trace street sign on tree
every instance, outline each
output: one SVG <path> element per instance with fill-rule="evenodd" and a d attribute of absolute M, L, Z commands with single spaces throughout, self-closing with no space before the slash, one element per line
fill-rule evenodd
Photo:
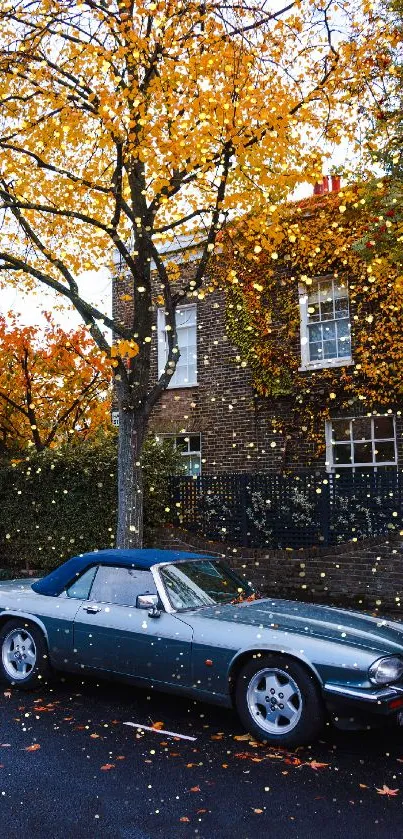
<path fill-rule="evenodd" d="M 139 546 L 142 539 L 142 484 L 140 457 L 149 415 L 174 373 L 179 354 L 175 318 L 175 305 L 201 288 L 221 225 L 234 213 L 261 214 L 263 231 L 265 214 L 299 182 L 321 178 L 321 146 L 354 134 L 353 103 L 362 93 L 366 56 L 373 60 L 379 38 L 373 4 L 299 1 L 277 4 L 259 0 L 216 1 L 84 0 L 4 0 L 0 14 L 0 197 L 2 213 L 0 236 L 0 267 L 5 281 L 33 288 L 42 283 L 69 300 L 82 317 L 101 352 L 111 359 L 119 405 L 119 515 L 117 546 Z M 77 278 L 85 270 L 112 264 L 116 251 L 131 286 L 133 321 L 124 325 L 83 298 Z M 202 241 L 194 276 L 179 288 L 163 246 L 177 235 L 197 231 Z M 151 381 L 150 366 L 153 317 L 152 265 L 156 273 L 165 312 L 168 349 L 166 366 L 157 382 Z M 112 328 L 116 343 L 112 349 L 103 328 Z M 249 247 L 255 251 L 252 228 Z"/>

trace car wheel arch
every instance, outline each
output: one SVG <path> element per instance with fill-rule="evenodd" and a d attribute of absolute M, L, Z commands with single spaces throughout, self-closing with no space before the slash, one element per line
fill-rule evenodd
<path fill-rule="evenodd" d="M 49 642 L 47 630 L 43 622 L 37 617 L 25 612 L 10 610 L 6 610 L 8 611 L 0 613 L 0 632 L 6 624 L 11 620 L 15 620 L 16 619 L 21 620 L 36 627 L 41 630 L 48 648 L 49 648 Z"/>
<path fill-rule="evenodd" d="M 322 692 L 323 688 L 323 680 L 314 665 L 304 657 L 296 654 L 287 650 L 275 649 L 271 647 L 260 647 L 239 651 L 231 661 L 228 673 L 228 680 L 229 688 L 232 704 L 234 704 L 235 698 L 235 692 L 238 676 L 245 664 L 249 661 L 261 656 L 270 655 L 277 655 L 290 660 L 296 662 L 304 667 L 308 674 L 314 677 L 318 689 Z"/>

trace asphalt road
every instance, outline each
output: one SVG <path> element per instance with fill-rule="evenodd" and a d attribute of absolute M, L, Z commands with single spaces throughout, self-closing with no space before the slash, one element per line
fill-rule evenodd
<path fill-rule="evenodd" d="M 108 839 L 232 839 L 315 837 L 364 839 L 403 839 L 403 729 L 363 734 L 341 734 L 330 728 L 321 742 L 290 754 L 255 744 L 244 732 L 233 712 L 115 683 L 81 681 L 69 677 L 38 693 L 25 694 L 0 685 L 0 828 L 8 839 L 104 837 Z M 175 739 L 157 730 L 142 732 L 123 723 L 129 722 L 166 729 L 196 740 Z"/>

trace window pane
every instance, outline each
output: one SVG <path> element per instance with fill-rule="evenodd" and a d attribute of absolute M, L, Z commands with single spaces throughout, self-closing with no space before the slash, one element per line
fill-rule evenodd
<path fill-rule="evenodd" d="M 361 417 L 363 418 L 355 418 L 352 423 L 353 432 L 353 436 L 354 440 L 371 440 L 371 418 Z"/>
<path fill-rule="evenodd" d="M 388 462 L 395 462 L 395 450 L 394 441 L 388 442 L 376 442 L 375 447 L 375 459 L 377 463 Z"/>
<path fill-rule="evenodd" d="M 348 316 L 349 311 L 348 302 L 347 298 L 340 298 L 335 300 L 335 315 L 336 319 Z"/>
<path fill-rule="evenodd" d="M 189 448 L 189 441 L 187 436 L 178 436 L 175 438 L 176 444 L 176 448 L 180 451 L 184 452 L 188 452 Z"/>
<path fill-rule="evenodd" d="M 309 356 L 311 361 L 315 360 L 319 360 L 323 358 L 322 345 L 318 343 L 310 343 L 309 346 Z"/>
<path fill-rule="evenodd" d="M 336 322 L 337 330 L 337 334 L 339 338 L 350 338 L 350 323 L 348 319 L 343 319 Z"/>
<path fill-rule="evenodd" d="M 199 475 L 201 470 L 200 457 L 199 455 L 193 455 L 188 458 L 187 474 L 193 475 Z"/>
<path fill-rule="evenodd" d="M 322 326 L 323 334 L 323 339 L 326 340 L 335 339 L 336 337 L 336 326 L 334 320 L 333 322 L 327 323 Z"/>
<path fill-rule="evenodd" d="M 157 592 L 151 572 L 127 568 L 100 566 L 91 591 L 91 600 L 119 605 L 136 606 L 136 599 L 139 594 L 156 594 Z"/>
<path fill-rule="evenodd" d="M 318 324 L 314 324 L 316 325 L 309 325 L 308 327 L 309 337 L 309 341 L 312 342 L 321 342 L 322 336 L 322 326 Z"/>
<path fill-rule="evenodd" d="M 347 284 L 342 282 L 343 281 L 336 281 L 335 279 L 334 284 L 334 294 L 336 299 L 341 298 L 348 299 L 348 291 Z"/>
<path fill-rule="evenodd" d="M 350 357 L 351 353 L 351 343 L 349 338 L 341 338 L 337 343 L 338 358 Z"/>
<path fill-rule="evenodd" d="M 193 452 L 199 452 L 200 450 L 200 436 L 201 435 L 198 434 L 194 435 L 190 435 L 189 440 L 189 450 Z"/>
<path fill-rule="evenodd" d="M 337 345 L 335 340 L 330 341 L 323 341 L 323 357 L 327 359 L 328 358 L 337 358 Z"/>
<path fill-rule="evenodd" d="M 326 302 L 332 301 L 333 297 L 333 292 L 332 283 L 327 281 L 319 282 L 320 299 L 321 303 Z"/>
<path fill-rule="evenodd" d="M 394 425 L 392 417 L 374 417 L 374 435 L 375 439 L 394 438 Z"/>
<path fill-rule="evenodd" d="M 321 321 L 326 320 L 333 319 L 334 315 L 333 300 L 327 300 L 321 303 Z"/>
<path fill-rule="evenodd" d="M 72 598 L 85 600 L 88 599 L 89 594 L 98 566 L 94 566 L 86 571 L 82 576 L 67 589 L 67 595 Z"/>
<path fill-rule="evenodd" d="M 308 316 L 308 320 L 311 321 L 319 321 L 320 319 L 320 314 L 319 303 L 317 302 L 313 302 L 308 304 L 307 314 Z"/>
<path fill-rule="evenodd" d="M 341 419 L 337 420 L 332 420 L 332 437 L 335 441 L 350 440 L 350 419 Z"/>
<path fill-rule="evenodd" d="M 354 462 L 359 463 L 373 463 L 372 444 L 368 442 L 369 443 L 354 443 Z"/>
<path fill-rule="evenodd" d="M 344 444 L 336 444 L 333 448 L 333 461 L 336 466 L 338 464 L 343 465 L 351 465 L 351 446 Z"/>
<path fill-rule="evenodd" d="M 191 306 L 187 308 L 176 309 L 176 324 L 178 329 L 181 329 L 182 327 L 193 326 L 196 324 L 196 306 Z"/>

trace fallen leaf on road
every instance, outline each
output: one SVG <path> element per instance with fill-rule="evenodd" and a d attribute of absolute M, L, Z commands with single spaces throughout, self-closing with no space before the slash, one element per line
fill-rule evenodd
<path fill-rule="evenodd" d="M 5 698 L 10 699 L 12 694 L 11 695 L 11 691 L 4 691 L 4 694 Z"/>
<path fill-rule="evenodd" d="M 121 755 L 118 756 L 114 759 L 117 760 L 124 760 L 126 759 L 125 756 Z"/>
<path fill-rule="evenodd" d="M 152 728 L 156 730 L 160 730 L 164 728 L 164 723 L 160 721 L 153 723 L 152 724 Z"/>
<path fill-rule="evenodd" d="M 181 816 L 183 817 L 180 817 L 179 821 L 183 823 L 188 823 L 190 822 L 190 818 L 186 816 Z"/>
<path fill-rule="evenodd" d="M 258 808 L 254 808 L 253 811 L 256 814 L 262 814 L 264 811 L 262 809 Z"/>
<path fill-rule="evenodd" d="M 25 751 L 29 752 L 33 752 L 38 750 L 41 748 L 40 744 L 36 743 L 34 744 L 29 746 L 25 748 Z"/>
<path fill-rule="evenodd" d="M 369 788 L 368 785 L 362 784 L 360 782 L 359 786 L 361 789 L 365 789 Z"/>
<path fill-rule="evenodd" d="M 321 763 L 314 760 L 310 761 L 309 761 L 301 765 L 306 765 L 315 770 L 317 770 L 329 766 L 329 764 L 327 763 Z"/>
<path fill-rule="evenodd" d="M 102 771 L 107 771 L 113 768 L 115 768 L 115 764 L 111 763 L 106 763 L 100 767 Z"/>
<path fill-rule="evenodd" d="M 200 786 L 195 786 L 191 788 L 190 789 L 189 791 L 193 793 L 197 793 L 201 791 L 200 788 Z"/>
<path fill-rule="evenodd" d="M 233 739 L 239 741 L 248 741 L 251 739 L 249 734 L 244 734 L 242 735 L 235 735 Z"/>
<path fill-rule="evenodd" d="M 399 791 L 399 789 L 392 789 L 387 786 L 387 785 L 383 784 L 382 789 L 376 788 L 377 793 L 381 795 L 384 795 L 392 797 L 397 795 Z"/>
<path fill-rule="evenodd" d="M 90 733 L 90 738 L 95 739 L 101 738 L 100 737 L 100 735 L 96 733 L 92 733 L 91 735 Z"/>

